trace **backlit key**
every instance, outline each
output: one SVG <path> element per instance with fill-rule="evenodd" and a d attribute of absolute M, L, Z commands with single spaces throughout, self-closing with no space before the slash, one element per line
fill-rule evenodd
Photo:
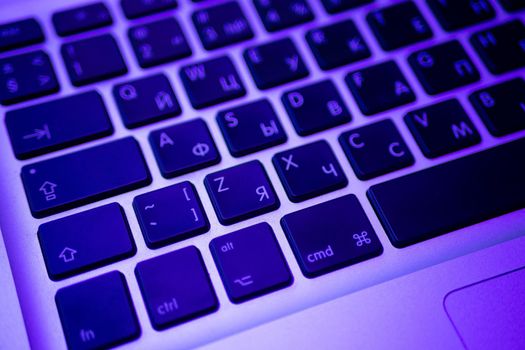
<path fill-rule="evenodd" d="M 309 278 L 315 277 L 371 258 L 380 255 L 383 250 L 382 246 L 357 198 L 353 194 L 342 197 L 307 208 L 284 216 L 281 220 L 281 224 L 301 269 L 304 275 Z"/>
<path fill-rule="evenodd" d="M 138 196 L 134 199 L 133 204 L 136 213 L 147 245 L 151 248 L 159 247 L 173 242 L 180 241 L 205 232 L 209 230 L 209 224 L 203 208 L 194 186 L 189 182 L 184 182 Z"/>
<path fill-rule="evenodd" d="M 0 36 L 3 40 L 0 40 L 0 52 L 2 52 L 43 42 L 44 40 L 44 35 L 40 25 L 35 18 L 30 18 L 26 19 L 3 24 L 0 25 Z"/>
<path fill-rule="evenodd" d="M 138 263 L 135 272 L 151 323 L 155 329 L 160 330 L 213 312 L 218 309 L 219 304 L 201 255 L 197 248 L 191 246 Z"/>
<path fill-rule="evenodd" d="M 292 283 L 293 278 L 278 244 L 272 229 L 267 223 L 261 223 L 256 225 L 215 238 L 210 243 L 210 248 L 229 297 L 236 304 L 285 287 Z"/>
<path fill-rule="evenodd" d="M 90 4 L 54 13 L 52 19 L 56 31 L 59 36 L 66 36 L 112 25 L 113 21 L 108 9 L 105 4 L 100 2 Z"/>
<path fill-rule="evenodd" d="M 246 219 L 272 211 L 276 209 L 280 206 L 279 200 L 262 165 L 259 161 L 253 161 L 207 175 L 204 181 L 207 190 L 220 222 L 225 225 L 229 225 Z"/>
<path fill-rule="evenodd" d="M 138 143 L 132 137 L 128 137 L 98 146 L 24 166 L 21 171 L 21 175 L 29 205 L 33 216 L 39 218 L 77 206 L 145 186 L 151 182 L 151 178 Z"/>

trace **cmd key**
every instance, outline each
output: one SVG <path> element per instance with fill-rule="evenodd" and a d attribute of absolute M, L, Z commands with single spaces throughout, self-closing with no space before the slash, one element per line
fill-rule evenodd
<path fill-rule="evenodd" d="M 368 192 L 368 196 L 389 238 L 394 246 L 400 248 L 443 234 L 469 226 L 525 207 L 525 168 L 520 160 L 525 152 L 525 139 L 518 140 L 462 158 L 380 184 L 372 186 Z"/>
<path fill-rule="evenodd" d="M 123 75 L 127 73 L 127 67 L 123 59 L 116 41 L 110 34 L 100 35 L 65 44 L 61 48 L 61 53 L 71 81 L 74 86 L 81 86 Z"/>
<path fill-rule="evenodd" d="M 8 23 L 0 24 L 0 53 L 6 51 L 31 45 L 43 42 L 44 40 L 44 35 L 41 27 L 38 21 L 32 17 L 25 19 Z"/>
<path fill-rule="evenodd" d="M 492 135 L 499 136 L 505 135 L 525 129 L 525 81 L 521 78 L 517 78 L 494 85 L 475 92 L 469 97 L 472 104 Z"/>
<path fill-rule="evenodd" d="M 346 195 L 284 216 L 281 220 L 281 225 L 302 271 L 306 277 L 311 278 L 381 255 L 383 251 L 382 246 L 364 211 L 355 195 Z"/>
<path fill-rule="evenodd" d="M 0 59 L 0 103 L 3 105 L 10 105 L 43 96 L 58 92 L 60 88 L 51 62 L 48 55 L 42 50 L 32 52 L 8 57 Z"/>
<path fill-rule="evenodd" d="M 34 105 L 22 109 L 7 111 L 5 121 L 15 155 L 19 159 L 26 159 L 109 135 L 113 134 L 113 127 L 101 96 L 96 91 L 92 91 L 66 97 L 41 104 Z"/>
<path fill-rule="evenodd" d="M 90 4 L 54 13 L 52 17 L 53 24 L 58 35 L 63 37 L 108 26 L 112 24 L 113 22 L 111 15 L 105 4 L 100 2 Z"/>
<path fill-rule="evenodd" d="M 32 214 L 35 218 L 40 218 L 91 202 L 145 186 L 151 183 L 151 177 L 138 143 L 131 136 L 122 139 L 73 153 L 24 166 L 21 172 L 21 177 Z"/>
<path fill-rule="evenodd" d="M 224 225 L 228 225 L 275 210 L 280 206 L 280 202 L 266 173 L 262 165 L 259 161 L 255 160 L 249 162 L 210 174 L 205 177 L 204 183 L 216 212 L 219 220 Z"/>
<path fill-rule="evenodd" d="M 525 67 L 525 26 L 521 20 L 515 20 L 475 33 L 471 38 L 471 42 L 487 67 L 494 74 L 500 74 L 519 69 Z"/>
<path fill-rule="evenodd" d="M 113 347 L 132 340 L 139 337 L 141 331 L 125 278 L 120 272 L 113 271 L 102 275 L 58 290 L 55 296 L 56 303 L 66 341 L 69 349 L 102 349 Z"/>
<path fill-rule="evenodd" d="M 114 203 L 76 214 L 43 224 L 38 228 L 38 237 L 49 276 L 54 280 L 58 280 L 114 262 L 134 255 L 136 250 L 131 231 L 123 209 L 119 204 Z"/>

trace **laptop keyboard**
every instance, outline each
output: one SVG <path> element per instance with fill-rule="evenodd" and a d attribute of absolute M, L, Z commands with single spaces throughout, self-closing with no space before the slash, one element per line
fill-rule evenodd
<path fill-rule="evenodd" d="M 369 0 L 254 0 L 250 1 L 122 0 L 114 4 L 98 2 L 56 10 L 49 19 L 54 28 L 45 28 L 33 17 L 0 25 L 0 103 L 6 107 L 5 123 L 15 158 L 24 161 L 20 176 L 30 209 L 27 214 L 43 220 L 37 234 L 49 279 L 58 282 L 134 256 L 138 251 L 128 217 L 138 222 L 147 250 L 176 245 L 181 248 L 137 263 L 134 272 L 152 327 L 160 331 L 220 310 L 216 291 L 222 288 L 232 303 L 240 304 L 293 285 L 295 277 L 288 265 L 293 258 L 306 278 L 311 279 L 382 255 L 384 248 L 361 203 L 352 192 L 352 181 L 374 181 L 366 194 L 393 247 L 402 248 L 525 207 L 524 172 L 519 160 L 525 151 L 523 138 L 415 172 L 408 169 L 422 160 L 432 161 L 481 144 L 485 135 L 501 137 L 525 130 L 525 27 L 519 15 L 524 6 L 517 0 L 434 0 L 387 3 Z M 140 337 L 144 319 L 137 319 L 132 296 L 123 273 L 112 271 L 59 289 L 55 299 L 67 344 L 71 349 L 113 347 Z M 206 260 L 191 241 L 214 230 L 212 215 L 225 227 L 258 217 L 261 222 L 208 240 L 212 259 Z M 168 187 L 157 186 L 157 168 L 161 178 L 171 179 L 199 171 L 202 188 L 189 181 L 173 179 Z M 97 205 L 98 201 L 139 189 L 126 212 L 123 202 Z M 96 207 L 57 219 L 50 216 L 89 204 Z M 488 74 L 503 78 L 495 84 L 471 87 Z M 44 34 L 62 37 L 61 46 L 46 48 Z M 200 110 L 216 107 L 216 119 L 195 118 Z M 224 286 L 214 284 L 209 276 L 210 263 L 215 265 Z M 284 234 L 294 256 L 284 254 L 276 236 Z M 282 202 L 305 203 L 293 212 L 280 212 Z M 467 86 L 469 105 L 450 95 Z M 403 169 L 412 174 L 384 181 L 380 177 Z M 230 156 L 220 152 L 229 152 L 236 164 L 207 170 Z M 96 88 L 110 81 L 111 95 L 100 94 Z M 180 7 L 193 9 L 185 22 L 179 18 Z M 250 98 L 253 89 L 278 98 Z M 280 218 L 280 226 L 264 218 L 271 211 Z M 76 94 L 60 94 L 60 88 L 70 83 Z M 332 18 L 328 23 L 316 23 L 321 11 Z M 129 22 L 121 33 L 111 30 L 120 21 Z M 377 59 L 378 51 L 396 53 L 396 57 Z M 336 129 L 336 137 L 310 138 Z M 418 102 L 423 95 L 436 97 L 432 104 Z M 122 127 L 128 130 L 125 138 L 113 136 Z M 136 136 L 145 134 L 149 142 L 137 143 Z M 334 200 L 321 197 L 332 192 L 340 193 Z M 88 143 L 106 137 L 108 141 L 92 146 Z M 57 156 L 52 152 L 80 146 Z M 148 161 L 144 154 L 152 154 L 157 163 Z M 139 77 L 125 77 L 138 68 Z M 270 157 L 242 158 L 263 153 Z M 203 204 L 204 198 L 212 204 L 208 211 Z M 137 62 L 127 62 L 128 51 Z M 250 21 L 249 11 L 261 22 Z M 466 36 L 465 28 L 476 28 Z"/>

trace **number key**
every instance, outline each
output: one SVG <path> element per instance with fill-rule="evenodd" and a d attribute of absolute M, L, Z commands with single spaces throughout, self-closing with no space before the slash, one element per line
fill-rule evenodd
<path fill-rule="evenodd" d="M 253 38 L 253 32 L 240 7 L 237 2 L 229 2 L 203 9 L 196 12 L 191 16 L 195 27 L 204 46 L 207 50 L 211 50 L 247 40 Z"/>
<path fill-rule="evenodd" d="M 488 20 L 494 18 L 495 14 L 494 9 L 487 0 L 426 0 L 429 6 L 443 28 L 448 31 L 453 31 L 477 24 Z"/>
<path fill-rule="evenodd" d="M 34 52 L 19 55 L 5 58 L 0 60 L 0 103 L 4 105 L 8 105 L 51 94 L 59 91 L 59 85 L 55 73 L 48 56 L 45 52 L 39 50 Z"/>
<path fill-rule="evenodd" d="M 258 13 L 267 31 L 272 32 L 280 30 L 308 22 L 313 20 L 314 16 L 307 1 L 305 0 L 253 0 Z"/>

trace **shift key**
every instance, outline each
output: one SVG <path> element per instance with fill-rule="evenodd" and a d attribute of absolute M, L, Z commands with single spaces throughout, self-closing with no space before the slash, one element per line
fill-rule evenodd
<path fill-rule="evenodd" d="M 40 218 L 91 202 L 145 186 L 151 183 L 151 176 L 138 143 L 131 136 L 122 139 L 84 150 L 59 157 L 24 166 L 21 175 L 26 194 L 32 214 L 36 218 Z"/>

